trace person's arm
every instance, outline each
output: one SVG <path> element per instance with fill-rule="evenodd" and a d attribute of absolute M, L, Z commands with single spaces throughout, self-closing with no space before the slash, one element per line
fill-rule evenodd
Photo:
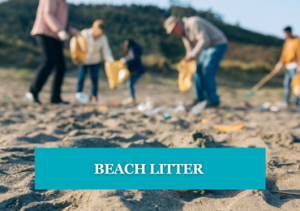
<path fill-rule="evenodd" d="M 188 55 L 191 51 L 192 50 L 191 45 L 187 38 L 186 37 L 182 37 L 182 39 L 184 46 L 186 50 L 186 56 L 188 56 Z"/>
<path fill-rule="evenodd" d="M 111 48 L 110 48 L 108 40 L 106 35 L 105 34 L 101 36 L 103 36 L 103 55 L 105 60 L 109 62 L 114 62 L 114 57 L 113 59 Z"/>
<path fill-rule="evenodd" d="M 200 55 L 203 49 L 207 46 L 209 46 L 210 40 L 210 39 L 205 30 L 201 28 L 198 22 L 195 22 L 193 28 L 197 40 L 197 44 L 195 46 L 188 54 L 186 59 L 188 60 L 192 60 L 197 59 Z"/>

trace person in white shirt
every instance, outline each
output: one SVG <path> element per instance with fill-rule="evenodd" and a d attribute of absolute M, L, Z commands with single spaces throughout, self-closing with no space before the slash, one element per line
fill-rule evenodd
<path fill-rule="evenodd" d="M 83 66 L 79 66 L 79 76 L 77 92 L 82 92 L 86 73 L 89 68 L 91 72 L 92 88 L 92 92 L 91 101 L 97 101 L 98 89 L 98 79 L 99 71 L 102 60 L 102 52 L 105 61 L 110 62 L 114 62 L 114 61 L 107 37 L 105 34 L 105 24 L 103 20 L 96 20 L 93 24 L 92 28 L 82 30 L 80 33 L 84 37 L 86 44 L 87 51 L 85 60 L 85 64 Z M 73 39 L 71 42 L 76 42 Z"/>

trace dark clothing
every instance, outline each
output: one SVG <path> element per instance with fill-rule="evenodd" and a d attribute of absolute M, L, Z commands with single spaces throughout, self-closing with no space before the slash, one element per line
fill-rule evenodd
<path fill-rule="evenodd" d="M 79 66 L 78 73 L 79 73 L 78 88 L 77 92 L 82 92 L 84 84 L 85 76 L 88 70 L 89 69 L 90 69 L 92 84 L 92 95 L 97 98 L 98 88 L 98 78 L 100 66 L 100 63 L 92 65 L 89 65 Z"/>
<path fill-rule="evenodd" d="M 135 91 L 134 87 L 139 78 L 142 76 L 142 73 L 140 73 L 136 74 L 130 75 L 128 79 L 127 80 L 127 86 L 129 90 L 131 98 L 135 99 Z"/>
<path fill-rule="evenodd" d="M 143 65 L 141 60 L 142 50 L 141 46 L 137 44 L 134 44 L 129 50 L 129 51 L 126 56 L 126 62 L 128 69 L 129 70 L 131 74 L 140 74 L 145 72 L 145 69 Z"/>
<path fill-rule="evenodd" d="M 30 89 L 30 92 L 35 95 L 38 95 L 45 83 L 53 69 L 55 69 L 54 77 L 53 81 L 51 94 L 53 99 L 51 100 L 60 99 L 61 88 L 65 71 L 65 62 L 63 52 L 63 43 L 56 39 L 43 35 L 36 35 L 35 38 L 41 50 L 43 60 L 36 72 L 36 76 L 32 82 Z"/>

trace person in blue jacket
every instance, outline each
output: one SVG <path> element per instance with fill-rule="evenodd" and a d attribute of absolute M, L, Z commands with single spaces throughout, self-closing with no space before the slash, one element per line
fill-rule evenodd
<path fill-rule="evenodd" d="M 130 75 L 128 79 L 127 80 L 127 85 L 130 92 L 130 98 L 127 98 L 129 99 L 123 101 L 123 104 L 136 104 L 136 102 L 135 91 L 134 86 L 138 80 L 142 75 L 145 71 L 144 64 L 143 66 L 141 58 L 142 52 L 142 47 L 134 41 L 132 39 L 128 39 L 124 41 L 124 50 L 125 58 L 121 59 L 122 62 L 127 65 L 128 70 L 130 71 Z"/>

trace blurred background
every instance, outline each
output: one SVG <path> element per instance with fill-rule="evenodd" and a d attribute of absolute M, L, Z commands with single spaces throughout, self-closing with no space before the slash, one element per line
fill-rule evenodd
<path fill-rule="evenodd" d="M 299 11 L 300 1 L 294 0 L 280 1 L 282 0 L 265 1 L 253 0 L 248 2 L 235 0 L 224 1 L 220 0 L 205 1 L 201 0 L 182 1 L 172 0 L 149 0 L 145 1 L 129 0 L 112 0 L 108 1 L 92 0 L 69 0 L 70 7 L 69 24 L 80 30 L 90 27 L 95 19 L 103 19 L 107 24 L 107 34 L 115 59 L 122 58 L 122 49 L 123 39 L 132 38 L 142 45 L 144 52 L 143 61 L 147 67 L 148 73 L 144 76 L 150 78 L 152 74 L 164 77 L 172 77 L 175 81 L 177 77 L 176 64 L 186 55 L 181 39 L 166 34 L 162 22 L 171 14 L 181 17 L 198 15 L 212 22 L 224 32 L 229 40 L 229 49 L 222 63 L 217 75 L 219 84 L 232 87 L 249 87 L 258 81 L 262 76 L 271 71 L 279 58 L 284 40 L 282 30 L 285 26 L 290 25 L 295 29 L 295 34 L 300 31 Z M 21 74 L 23 78 L 28 78 L 38 65 L 40 60 L 39 51 L 34 40 L 30 35 L 35 18 L 38 0 L 9 0 L 0 2 L 0 68 L 11 69 Z M 282 87 L 283 72 L 266 85 Z M 69 51 L 65 50 L 68 61 L 68 72 L 77 71 L 75 66 L 71 63 Z"/>

